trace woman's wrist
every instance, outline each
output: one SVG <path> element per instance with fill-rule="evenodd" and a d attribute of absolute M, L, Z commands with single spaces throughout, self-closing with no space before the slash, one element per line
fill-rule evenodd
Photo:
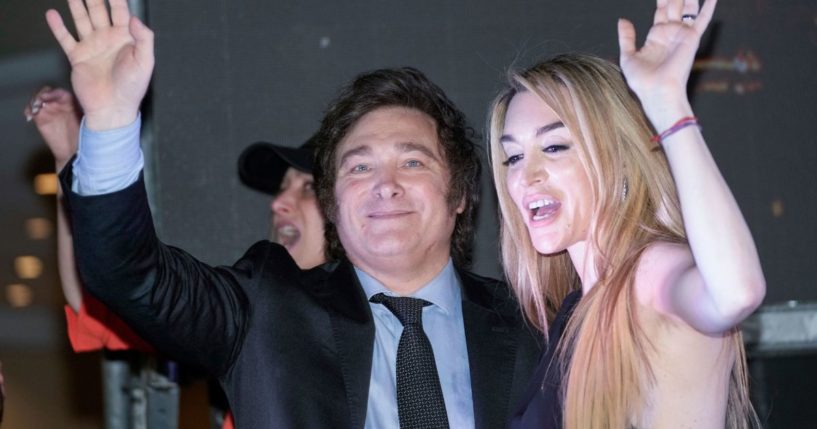
<path fill-rule="evenodd" d="M 685 116 L 678 120 L 673 125 L 654 135 L 651 140 L 655 143 L 661 144 L 673 135 L 687 128 L 692 127 L 701 128 L 696 117 L 692 116 Z"/>
<path fill-rule="evenodd" d="M 650 100 L 647 104 L 642 102 L 642 106 L 647 117 L 658 134 L 672 127 L 676 122 L 685 117 L 691 117 L 695 115 L 685 95 L 683 99 L 668 99 L 670 98 Z"/>

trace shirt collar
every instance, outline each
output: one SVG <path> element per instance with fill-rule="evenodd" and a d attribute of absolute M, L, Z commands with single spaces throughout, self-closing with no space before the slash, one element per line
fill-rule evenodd
<path fill-rule="evenodd" d="M 448 262 L 440 272 L 428 283 L 415 292 L 411 297 L 426 300 L 439 307 L 447 314 L 452 314 L 461 299 L 460 283 L 451 259 L 449 258 Z M 390 296 L 400 296 L 388 289 L 377 280 L 354 265 L 355 272 L 366 295 L 367 300 L 378 293 L 383 293 Z"/>

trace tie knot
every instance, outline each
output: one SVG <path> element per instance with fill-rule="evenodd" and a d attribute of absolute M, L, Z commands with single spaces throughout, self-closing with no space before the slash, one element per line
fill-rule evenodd
<path fill-rule="evenodd" d="M 382 293 L 379 293 L 372 296 L 370 302 L 382 304 L 392 312 L 396 316 L 403 326 L 411 324 L 417 324 L 422 325 L 422 309 L 426 306 L 431 305 L 431 303 L 422 299 L 407 297 L 398 297 L 388 296 Z"/>

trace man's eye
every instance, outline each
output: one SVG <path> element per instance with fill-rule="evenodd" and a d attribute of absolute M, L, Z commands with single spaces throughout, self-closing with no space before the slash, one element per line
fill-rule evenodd
<path fill-rule="evenodd" d="M 404 164 L 406 167 L 413 168 L 421 167 L 423 164 L 421 161 L 417 160 L 409 160 Z"/>
<path fill-rule="evenodd" d="M 358 164 L 354 166 L 353 166 L 351 170 L 351 172 L 356 173 L 365 172 L 369 170 L 369 166 L 365 164 Z"/>
<path fill-rule="evenodd" d="M 512 155 L 508 157 L 506 161 L 502 162 L 504 166 L 511 166 L 515 164 L 523 159 L 523 155 L 519 154 L 521 155 Z"/>

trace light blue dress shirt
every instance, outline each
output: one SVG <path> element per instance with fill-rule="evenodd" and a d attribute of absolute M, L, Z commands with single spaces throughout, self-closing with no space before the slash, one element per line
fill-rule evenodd
<path fill-rule="evenodd" d="M 428 301 L 434 304 L 423 308 L 423 328 L 432 346 L 449 422 L 450 428 L 474 428 L 474 416 L 468 357 L 463 318 L 460 283 L 450 259 L 443 270 L 426 285 L 410 296 Z M 365 427 L 370 429 L 381 428 L 399 428 L 399 422 L 396 398 L 396 363 L 397 349 L 403 326 L 393 313 L 383 305 L 369 302 L 375 325 L 375 338 Z M 377 293 L 397 296 L 372 277 L 356 267 L 355 271 L 368 300 Z"/>
<path fill-rule="evenodd" d="M 444 269 L 429 283 L 411 296 L 433 303 L 423 309 L 423 326 L 433 348 L 450 426 L 454 428 L 474 428 L 474 417 L 469 365 L 462 310 L 460 283 L 450 259 Z M 139 141 L 141 116 L 132 123 L 121 128 L 100 132 L 91 131 L 81 124 L 78 154 L 73 166 L 72 190 L 80 195 L 98 195 L 119 191 L 136 182 L 144 163 Z M 396 356 L 398 343 L 403 327 L 397 318 L 383 305 L 370 303 L 375 325 L 375 338 L 365 428 L 399 428 L 396 396 Z M 365 272 L 354 268 L 368 299 L 376 293 L 394 294 Z"/>
<path fill-rule="evenodd" d="M 140 114 L 134 122 L 124 127 L 100 132 L 93 131 L 86 128 L 84 118 L 81 124 L 77 156 L 73 164 L 74 178 L 72 184 L 72 190 L 76 193 L 84 196 L 105 194 L 121 190 L 137 181 L 144 164 L 143 154 L 139 144 L 141 121 Z"/>

